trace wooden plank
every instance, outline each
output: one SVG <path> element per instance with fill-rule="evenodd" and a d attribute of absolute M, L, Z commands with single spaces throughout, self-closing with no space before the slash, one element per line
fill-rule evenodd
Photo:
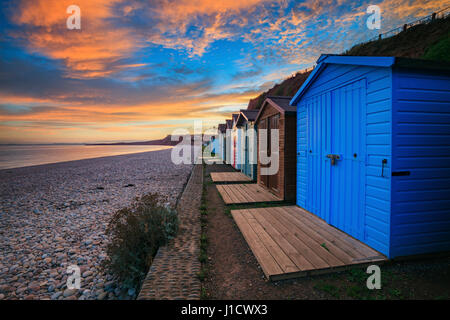
<path fill-rule="evenodd" d="M 262 243 L 266 248 L 281 268 L 284 273 L 289 272 L 294 272 L 299 270 L 292 260 L 289 258 L 279 246 L 256 220 L 248 214 L 248 210 L 242 209 L 243 217 L 246 218 L 248 223 L 252 228 L 258 236 Z"/>
<path fill-rule="evenodd" d="M 245 187 L 246 184 L 235 184 L 237 185 L 233 185 L 234 192 L 241 194 L 245 199 L 245 202 L 243 203 L 250 203 L 255 201 L 254 197 L 249 193 Z"/>
<path fill-rule="evenodd" d="M 260 187 L 259 185 L 255 185 L 253 188 L 249 188 L 250 190 L 248 191 L 252 192 L 254 198 L 258 198 L 261 202 L 271 201 L 271 199 L 269 191 L 265 189 Z"/>
<path fill-rule="evenodd" d="M 210 174 L 213 181 L 214 182 L 251 182 L 251 178 L 240 172 L 211 172 Z"/>
<path fill-rule="evenodd" d="M 231 213 L 235 221 L 249 246 L 267 278 L 270 279 L 271 275 L 281 274 L 284 272 L 266 248 L 261 241 L 257 235 L 248 223 L 246 219 L 242 215 L 242 210 L 232 210 Z"/>
<path fill-rule="evenodd" d="M 233 201 L 225 190 L 224 190 L 222 185 L 216 185 L 216 187 L 219 193 L 221 194 L 222 198 L 226 204 L 230 203 L 234 202 Z"/>
<path fill-rule="evenodd" d="M 339 241 L 340 248 L 355 259 L 363 258 L 369 256 L 376 256 L 381 254 L 341 231 L 331 226 L 324 221 L 308 212 L 300 208 L 293 206 L 289 207 L 286 207 L 286 211 L 292 216 L 297 219 L 301 218 L 324 237 L 331 241 Z"/>
<path fill-rule="evenodd" d="M 249 186 L 243 185 L 239 185 L 238 187 L 242 193 L 246 195 L 247 199 L 247 202 L 261 202 L 265 201 L 265 198 L 262 196 L 253 192 L 254 185 Z"/>
<path fill-rule="evenodd" d="M 238 204 L 247 203 L 266 202 L 283 201 L 265 189 L 255 184 L 229 184 L 227 185 L 216 185 L 217 189 L 221 194 L 223 199 L 226 204 Z"/>
<path fill-rule="evenodd" d="M 267 220 L 265 218 L 262 214 L 261 210 L 247 210 L 261 225 L 271 237 L 279 246 L 292 261 L 293 261 L 300 271 L 310 270 L 317 268 L 312 264 L 288 241 L 286 237 L 282 234 Z"/>
<path fill-rule="evenodd" d="M 252 190 L 254 186 L 247 186 L 241 185 L 240 187 L 239 185 L 241 192 L 242 192 L 247 196 L 248 200 L 248 202 L 260 202 L 265 200 L 259 195 L 256 195 Z"/>
<path fill-rule="evenodd" d="M 328 231 L 333 227 L 329 225 L 325 228 L 320 227 L 316 225 L 310 220 L 305 217 L 304 218 L 304 214 L 294 211 L 290 212 L 289 209 L 297 209 L 294 207 L 286 207 L 281 210 L 283 210 L 290 215 L 286 217 L 293 223 L 299 223 L 306 226 L 306 230 L 310 231 L 309 235 L 314 238 L 317 238 L 317 241 L 323 241 L 320 243 L 325 243 L 325 245 L 334 256 L 340 260 L 346 263 L 350 263 L 357 257 L 364 257 L 364 256 L 347 247 L 342 245 L 340 238 L 332 235 Z M 345 236 L 349 236 L 344 233 L 341 233 Z"/>
<path fill-rule="evenodd" d="M 306 225 L 300 222 L 295 220 L 289 215 L 280 209 L 285 207 L 275 207 L 273 212 L 270 212 L 273 216 L 278 218 L 278 220 L 286 226 L 289 225 L 295 226 L 295 235 L 303 242 L 314 251 L 317 255 L 328 263 L 330 267 L 335 266 L 343 265 L 351 262 L 352 258 L 348 256 L 345 256 L 343 252 L 332 243 L 326 243 L 325 239 L 313 230 Z M 325 248 L 323 245 L 325 242 Z"/>
<path fill-rule="evenodd" d="M 230 185 L 223 185 L 222 187 L 225 193 L 226 192 L 228 194 L 231 200 L 230 204 L 231 203 L 241 203 L 241 200 L 237 197 L 236 196 L 232 189 L 231 187 L 230 189 Z"/>
<path fill-rule="evenodd" d="M 377 254 L 375 250 L 368 248 L 368 255 L 362 255 L 358 258 L 353 258 L 345 253 L 339 246 L 347 243 L 342 240 L 350 236 L 325 223 L 316 224 L 311 222 L 320 219 L 304 212 L 293 206 L 280 207 L 260 208 L 232 210 L 233 217 L 267 278 L 274 281 L 312 275 L 341 271 L 357 265 L 361 266 L 375 263 L 379 264 L 386 260 L 386 257 Z M 338 231 L 338 237 L 330 235 L 332 229 Z M 327 249 L 320 245 L 325 242 Z M 311 216 L 305 218 L 306 213 Z M 328 237 L 323 236 L 322 233 Z"/>
<path fill-rule="evenodd" d="M 253 185 L 246 185 L 245 187 L 252 193 L 254 197 L 260 197 L 261 201 L 267 202 L 272 201 L 281 201 L 283 200 L 279 198 L 273 194 L 268 190 L 265 188 L 260 186 L 260 185 L 255 184 Z"/>
<path fill-rule="evenodd" d="M 245 195 L 240 192 L 240 184 L 235 184 L 237 185 L 228 185 L 226 186 L 227 192 L 232 193 L 235 198 L 237 199 L 237 203 L 245 203 L 249 201 L 249 200 Z"/>
<path fill-rule="evenodd" d="M 271 211 L 270 208 L 262 208 L 260 214 L 280 232 L 300 253 L 316 268 L 326 268 L 331 266 L 327 263 L 325 259 L 321 258 L 319 254 L 315 251 L 309 247 L 297 236 L 297 232 L 292 224 L 284 225 L 275 217 L 271 215 Z"/>
<path fill-rule="evenodd" d="M 348 235 L 343 232 L 332 226 L 326 230 L 333 234 L 340 235 L 344 234 L 346 236 L 339 238 L 344 242 L 343 245 L 344 247 L 348 247 L 355 252 L 356 252 L 362 256 L 367 256 L 376 255 L 385 258 L 385 256 L 376 251 L 360 241 Z M 315 216 L 309 212 L 301 208 L 296 208 L 305 213 L 304 216 L 311 218 L 313 222 L 323 227 L 330 227 L 330 225 L 321 219 Z M 295 208 L 297 207 L 292 207 Z"/>

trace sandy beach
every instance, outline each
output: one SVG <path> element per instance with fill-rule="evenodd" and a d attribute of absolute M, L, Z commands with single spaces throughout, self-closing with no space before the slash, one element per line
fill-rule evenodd
<path fill-rule="evenodd" d="M 180 195 L 192 169 L 192 165 L 175 165 L 170 161 L 171 149 L 158 151 L 82 160 L 28 167 L 0 170 L 0 299 L 127 299 L 135 297 L 135 292 L 121 293 L 111 276 L 102 274 L 99 270 L 99 264 L 105 257 L 104 251 L 107 239 L 104 234 L 109 218 L 116 210 L 129 204 L 135 197 L 151 192 L 157 192 L 169 196 L 171 204 L 175 204 Z M 66 285 L 66 267 L 73 264 L 80 266 L 82 274 L 80 291 L 67 290 Z"/>

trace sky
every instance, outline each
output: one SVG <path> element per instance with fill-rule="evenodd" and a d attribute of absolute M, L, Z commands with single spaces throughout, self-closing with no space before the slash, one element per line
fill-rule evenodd
<path fill-rule="evenodd" d="M 130 0 L 1 0 L 0 5 L 0 143 L 73 143 L 127 141 L 141 141 L 161 138 L 179 128 L 192 129 L 194 121 L 201 121 L 204 129 L 216 127 L 234 112 L 247 107 L 248 101 L 282 80 L 303 69 L 312 67 L 321 53 L 338 53 L 398 26 L 449 6 L 450 0 L 409 1 L 397 0 L 350 1 L 346 0 L 278 1 L 254 0 Z M 381 10 L 381 30 L 368 30 L 366 23 L 370 15 L 366 12 L 368 5 L 378 5 Z M 77 5 L 81 12 L 81 29 L 68 30 L 66 23 L 70 15 L 66 9 L 71 5 Z"/>

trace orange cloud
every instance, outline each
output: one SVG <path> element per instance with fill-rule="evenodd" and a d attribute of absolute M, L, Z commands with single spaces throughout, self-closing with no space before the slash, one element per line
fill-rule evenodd
<path fill-rule="evenodd" d="M 66 21 L 69 16 L 66 12 L 67 7 L 73 4 L 73 0 L 21 0 L 11 20 L 17 24 L 23 26 L 25 31 L 14 33 L 14 37 L 24 37 L 27 42 L 28 51 L 41 53 L 51 58 L 63 60 L 66 64 L 68 76 L 76 78 L 85 78 L 105 76 L 117 71 L 110 68 L 110 64 L 129 56 L 140 46 L 131 29 L 123 28 L 116 28 L 108 19 L 116 17 L 111 7 L 122 0 L 80 0 L 76 3 L 81 9 L 81 30 L 67 30 Z"/>

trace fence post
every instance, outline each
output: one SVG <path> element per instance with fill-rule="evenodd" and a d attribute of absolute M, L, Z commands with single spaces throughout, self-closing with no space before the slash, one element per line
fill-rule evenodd
<path fill-rule="evenodd" d="M 436 16 L 436 13 L 432 13 L 432 17 L 431 15 L 432 20 L 435 20 Z"/>
<path fill-rule="evenodd" d="M 403 31 L 406 31 L 407 29 L 407 24 L 404 24 L 403 27 Z"/>

